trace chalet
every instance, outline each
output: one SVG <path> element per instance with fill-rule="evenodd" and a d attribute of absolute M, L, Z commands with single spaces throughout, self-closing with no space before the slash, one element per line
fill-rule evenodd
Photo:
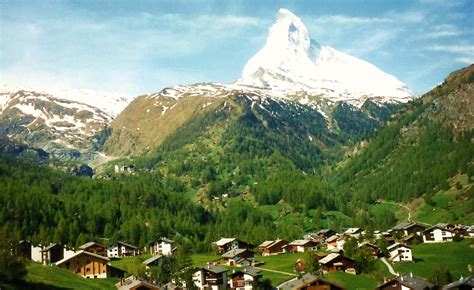
<path fill-rule="evenodd" d="M 418 241 L 419 238 L 421 241 L 421 236 L 419 236 L 415 234 L 411 233 L 413 234 L 411 234 L 400 239 L 401 243 L 409 245 L 416 244 Z"/>
<path fill-rule="evenodd" d="M 330 229 L 320 229 L 316 234 L 316 235 L 323 240 L 325 240 L 330 237 L 336 234 L 336 232 Z"/>
<path fill-rule="evenodd" d="M 343 235 L 355 237 L 353 238 L 359 238 L 362 233 L 362 229 L 360 228 L 349 228 L 344 231 Z"/>
<path fill-rule="evenodd" d="M 221 238 L 221 239 L 213 243 L 214 244 L 216 248 L 218 253 L 221 254 L 225 253 L 233 249 L 246 249 L 250 250 L 254 248 L 254 246 L 245 242 L 239 240 L 235 238 Z"/>
<path fill-rule="evenodd" d="M 48 246 L 40 251 L 42 255 L 41 258 L 41 263 L 45 265 L 48 265 L 59 261 L 63 259 L 64 259 L 64 247 L 61 245 L 53 243 Z"/>
<path fill-rule="evenodd" d="M 105 257 L 107 256 L 107 247 L 104 245 L 93 242 L 89 242 L 85 244 L 78 247 L 78 250 L 82 250 L 91 253 Z"/>
<path fill-rule="evenodd" d="M 380 285 L 375 290 L 392 290 L 396 289 L 405 290 L 428 290 L 435 289 L 435 286 L 431 283 L 421 278 L 414 276 L 410 273 L 411 274 L 403 274 Z"/>
<path fill-rule="evenodd" d="M 158 254 L 142 262 L 142 264 L 144 264 L 147 271 L 148 271 L 151 266 L 157 266 L 161 258 L 165 257 L 164 256 L 160 254 Z"/>
<path fill-rule="evenodd" d="M 355 261 L 351 259 L 335 253 L 332 253 L 319 260 L 320 265 L 323 272 L 331 272 L 342 271 L 353 274 L 356 274 L 356 270 Z"/>
<path fill-rule="evenodd" d="M 174 241 L 167 238 L 161 237 L 163 238 L 158 239 L 153 242 L 149 244 L 149 253 L 153 255 L 161 254 L 162 255 L 168 256 L 172 255 L 176 248 L 173 247 Z"/>
<path fill-rule="evenodd" d="M 57 262 L 56 264 L 58 267 L 66 269 L 81 276 L 85 278 L 104 278 L 119 277 L 123 277 L 124 271 L 116 268 L 108 264 L 110 260 L 106 257 L 102 256 L 82 250 L 80 250 L 70 257 Z"/>
<path fill-rule="evenodd" d="M 344 290 L 346 289 L 330 281 L 324 279 L 318 276 L 309 273 L 302 276 L 297 277 L 282 283 L 278 285 L 276 289 L 281 290 L 292 290 L 296 289 L 307 290 Z"/>
<path fill-rule="evenodd" d="M 227 289 L 227 273 L 228 269 L 218 266 L 207 265 L 198 269 L 193 275 L 193 281 L 195 286 L 199 289 L 206 290 L 210 289 L 211 290 L 218 290 Z"/>
<path fill-rule="evenodd" d="M 425 230 L 422 235 L 424 244 L 425 243 L 429 243 L 448 242 L 452 242 L 455 235 L 455 233 L 451 230 L 445 228 L 440 225 L 436 225 L 432 227 Z"/>
<path fill-rule="evenodd" d="M 294 268 L 295 272 L 304 272 L 305 270 L 305 263 L 303 259 L 297 259 L 297 260 L 294 265 Z"/>
<path fill-rule="evenodd" d="M 299 252 L 303 253 L 304 252 L 317 250 L 317 243 L 311 240 L 294 240 L 296 241 L 292 241 L 289 245 L 293 253 Z"/>
<path fill-rule="evenodd" d="M 120 258 L 125 257 L 136 256 L 140 254 L 138 249 L 137 247 L 123 242 L 118 241 L 108 246 L 107 251 L 107 257 L 112 258 Z"/>
<path fill-rule="evenodd" d="M 230 266 L 247 265 L 252 265 L 254 260 L 254 254 L 252 251 L 245 249 L 232 249 L 221 256 L 224 260 L 226 264 Z"/>
<path fill-rule="evenodd" d="M 259 281 L 261 278 L 261 270 L 251 267 L 247 267 L 246 269 L 234 271 L 230 276 L 230 288 L 240 290 L 257 289 Z"/>
<path fill-rule="evenodd" d="M 134 164 L 130 165 L 115 165 L 114 168 L 115 172 L 118 173 L 124 172 L 133 173 L 136 171 L 136 168 Z"/>
<path fill-rule="evenodd" d="M 474 289 L 474 274 L 473 274 L 468 277 L 464 278 L 462 277 L 457 281 L 450 283 L 442 287 L 442 290 L 470 290 Z"/>
<path fill-rule="evenodd" d="M 282 253 L 288 252 L 289 248 L 288 242 L 284 240 L 278 240 L 274 241 L 266 241 L 264 242 L 260 245 L 258 247 L 261 252 L 261 255 L 264 256 L 274 255 Z"/>
<path fill-rule="evenodd" d="M 406 245 L 396 243 L 386 248 L 389 252 L 389 260 L 393 262 L 404 262 L 402 261 L 412 262 L 413 260 L 411 248 Z"/>
<path fill-rule="evenodd" d="M 395 236 L 396 235 L 407 236 L 411 234 L 421 235 L 424 230 L 425 230 L 425 227 L 419 224 L 413 222 L 407 221 L 405 221 L 398 224 L 391 229 L 391 234 Z"/>
<path fill-rule="evenodd" d="M 374 257 L 376 258 L 380 257 L 382 253 L 381 249 L 377 246 L 371 243 L 367 242 L 364 242 L 358 245 L 359 250 L 360 249 L 364 249 L 368 252 Z"/>
<path fill-rule="evenodd" d="M 114 285 L 119 290 L 161 290 L 158 286 L 153 284 L 149 282 L 144 279 L 134 276 L 130 276 L 130 277 L 120 279 L 120 281 Z"/>
<path fill-rule="evenodd" d="M 12 250 L 13 254 L 18 257 L 29 260 L 31 260 L 32 254 L 32 245 L 30 241 L 24 240 L 22 240 L 17 243 L 13 245 Z"/>
<path fill-rule="evenodd" d="M 325 243 L 326 249 L 330 251 L 338 248 L 337 240 L 339 239 L 339 235 L 336 234 L 326 239 Z"/>

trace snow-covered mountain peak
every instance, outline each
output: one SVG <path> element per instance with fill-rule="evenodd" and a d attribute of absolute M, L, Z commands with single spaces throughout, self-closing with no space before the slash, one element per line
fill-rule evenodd
<path fill-rule="evenodd" d="M 287 9 L 280 9 L 277 14 L 276 21 L 271 27 L 264 47 L 248 61 L 244 68 L 241 79 L 237 81 L 235 85 L 269 90 L 275 94 L 282 94 L 291 95 L 303 91 L 309 94 L 325 96 L 336 101 L 350 99 L 373 97 L 386 97 L 387 101 L 407 102 L 414 95 L 403 83 L 393 76 L 385 73 L 370 63 L 338 51 L 330 46 L 321 45 L 310 37 L 310 33 L 302 20 Z"/>

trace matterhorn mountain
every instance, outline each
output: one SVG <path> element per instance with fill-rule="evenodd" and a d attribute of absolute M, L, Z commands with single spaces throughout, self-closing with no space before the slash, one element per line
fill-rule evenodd
<path fill-rule="evenodd" d="M 46 150 L 61 148 L 56 156 L 80 159 L 87 159 L 94 155 L 125 156 L 146 154 L 164 146 L 178 136 L 186 135 L 186 144 L 194 142 L 207 134 L 211 128 L 227 131 L 234 126 L 245 124 L 268 134 L 269 139 L 285 135 L 297 152 L 291 153 L 281 139 L 268 142 L 291 156 L 297 164 L 304 164 L 305 154 L 312 151 L 316 156 L 333 147 L 367 138 L 385 122 L 399 105 L 413 99 L 410 90 L 400 81 L 371 64 L 318 43 L 310 38 L 309 32 L 302 20 L 286 9 L 280 9 L 263 48 L 244 65 L 242 77 L 232 84 L 202 83 L 187 85 L 178 85 L 131 99 L 86 91 L 56 90 L 48 92 L 29 90 L 3 90 L 0 99 L 0 123 L 3 135 L 13 140 Z M 63 149 L 80 153 L 64 154 Z M 206 126 L 192 128 L 203 121 Z"/>
<path fill-rule="evenodd" d="M 276 23 L 271 27 L 264 47 L 245 65 L 241 79 L 236 82 L 236 84 L 266 89 L 278 93 L 289 94 L 300 91 L 306 92 L 313 95 L 321 95 L 333 100 L 357 101 L 358 99 L 370 97 L 384 97 L 388 101 L 406 102 L 413 96 L 407 86 L 393 76 L 385 73 L 370 63 L 341 52 L 329 46 L 321 45 L 310 37 L 310 33 L 302 20 L 286 9 L 280 9 L 277 15 Z"/>

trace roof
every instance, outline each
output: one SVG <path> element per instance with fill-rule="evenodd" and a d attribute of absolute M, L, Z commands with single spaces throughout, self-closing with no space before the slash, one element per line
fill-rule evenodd
<path fill-rule="evenodd" d="M 329 243 L 334 241 L 338 239 L 340 237 L 337 235 L 332 235 L 332 236 L 326 239 L 326 243 L 327 242 Z"/>
<path fill-rule="evenodd" d="M 325 257 L 319 260 L 319 263 L 322 264 L 326 264 L 330 262 L 336 258 L 340 256 L 340 254 L 336 253 L 331 253 L 329 254 Z"/>
<path fill-rule="evenodd" d="M 434 229 L 438 229 L 449 232 L 454 233 L 453 231 L 446 228 L 445 228 L 443 224 L 439 224 L 435 225 L 431 227 L 424 230 L 424 232 L 428 232 Z"/>
<path fill-rule="evenodd" d="M 314 243 L 314 242 L 310 240 L 306 240 L 302 239 L 304 240 L 296 240 L 292 241 L 289 245 L 298 246 L 303 246 L 307 244 L 308 243 Z"/>
<path fill-rule="evenodd" d="M 161 255 L 159 254 L 157 255 L 156 255 L 148 259 L 143 262 L 142 263 L 146 265 L 148 265 L 154 262 L 164 256 Z"/>
<path fill-rule="evenodd" d="M 132 288 L 136 288 L 138 286 L 142 285 L 148 288 L 153 289 L 159 289 L 159 287 L 141 278 L 139 278 L 135 276 L 131 276 L 127 278 L 122 282 L 120 280 L 119 282 L 115 284 L 117 290 L 127 290 Z"/>
<path fill-rule="evenodd" d="M 318 231 L 317 234 L 324 234 L 333 230 L 329 229 L 322 229 Z"/>
<path fill-rule="evenodd" d="M 110 261 L 110 259 L 106 257 L 89 252 L 88 252 L 84 250 L 81 250 L 75 253 L 71 256 L 67 258 L 65 258 L 55 263 L 57 265 L 63 264 L 65 262 L 71 259 L 83 254 L 86 255 L 95 257 L 103 260 Z"/>
<path fill-rule="evenodd" d="M 260 276 L 262 271 L 262 270 L 252 267 L 247 267 L 242 270 L 237 270 L 231 275 L 233 275 L 240 272 L 241 273 L 247 274 L 253 277 Z"/>
<path fill-rule="evenodd" d="M 130 248 L 137 249 L 139 248 L 137 247 L 132 245 L 124 242 L 118 241 L 115 243 L 112 244 L 120 244 Z"/>
<path fill-rule="evenodd" d="M 273 241 L 264 241 L 263 243 L 258 246 L 259 247 L 267 247 L 275 242 Z"/>
<path fill-rule="evenodd" d="M 231 242 L 237 239 L 234 238 L 222 238 L 214 243 L 218 246 L 222 246 Z"/>
<path fill-rule="evenodd" d="M 166 290 L 175 289 L 181 289 L 180 287 L 175 284 L 171 282 L 168 283 L 160 287 L 160 289 Z"/>
<path fill-rule="evenodd" d="M 420 290 L 431 289 L 435 285 L 421 278 L 412 275 L 412 273 L 405 273 L 383 284 L 378 286 L 377 289 L 379 289 L 384 286 L 389 285 L 395 281 L 397 281 L 402 285 L 414 290 Z"/>
<path fill-rule="evenodd" d="M 398 243 L 394 243 L 394 244 L 388 247 L 387 246 L 387 250 L 389 250 L 389 251 L 396 248 L 401 247 L 411 248 L 409 246 L 402 244 Z"/>
<path fill-rule="evenodd" d="M 303 276 L 294 278 L 288 281 L 284 282 L 277 286 L 277 289 L 286 290 L 301 289 L 308 285 L 317 281 L 320 281 L 330 285 L 332 285 L 339 288 L 340 289 L 344 289 L 344 288 L 333 283 L 318 276 L 308 273 L 304 275 Z"/>
<path fill-rule="evenodd" d="M 376 245 L 369 242 L 365 242 L 361 243 L 358 247 L 360 248 L 364 246 L 368 246 L 370 247 L 379 249 L 380 248 Z"/>
<path fill-rule="evenodd" d="M 358 232 L 362 230 L 359 228 L 348 228 L 344 233 L 344 234 L 351 235 L 358 233 Z"/>
<path fill-rule="evenodd" d="M 474 274 L 470 276 L 465 278 L 462 277 L 457 281 L 450 283 L 444 286 L 443 286 L 442 290 L 457 289 L 457 287 L 462 286 L 469 286 L 474 288 Z"/>
<path fill-rule="evenodd" d="M 224 258 L 232 258 L 238 255 L 247 251 L 249 251 L 246 249 L 233 249 L 225 253 L 220 257 Z"/>
<path fill-rule="evenodd" d="M 226 272 L 228 271 L 228 269 L 220 266 L 206 265 L 207 266 L 203 266 L 199 269 L 201 269 L 205 271 L 211 272 L 216 274 Z"/>
<path fill-rule="evenodd" d="M 392 228 L 392 230 L 404 230 L 414 226 L 418 224 L 415 223 L 410 221 L 404 221 L 399 223 Z"/>
<path fill-rule="evenodd" d="M 41 252 L 43 252 L 48 251 L 54 247 L 58 246 L 63 247 L 62 245 L 54 243 L 51 244 L 45 248 L 40 251 Z"/>
<path fill-rule="evenodd" d="M 96 245 L 102 247 L 106 248 L 104 247 L 106 246 L 99 244 L 98 244 L 94 242 L 89 242 L 87 243 L 82 245 L 77 248 L 83 250 L 84 250 L 92 246 Z"/>

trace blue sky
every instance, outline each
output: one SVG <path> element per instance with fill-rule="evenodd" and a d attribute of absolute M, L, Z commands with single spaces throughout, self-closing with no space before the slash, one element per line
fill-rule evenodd
<path fill-rule="evenodd" d="M 289 8 L 306 23 L 314 40 L 368 61 L 403 81 L 416 93 L 424 93 L 443 80 L 448 73 L 474 62 L 474 0 L 349 1 L 345 0 L 309 1 L 117 1 L 14 1 L 0 0 L 0 82 L 19 86 L 85 88 L 131 95 L 158 91 L 166 86 L 206 81 L 230 82 L 240 77 L 244 64 L 264 45 L 268 30 L 279 8 Z"/>

